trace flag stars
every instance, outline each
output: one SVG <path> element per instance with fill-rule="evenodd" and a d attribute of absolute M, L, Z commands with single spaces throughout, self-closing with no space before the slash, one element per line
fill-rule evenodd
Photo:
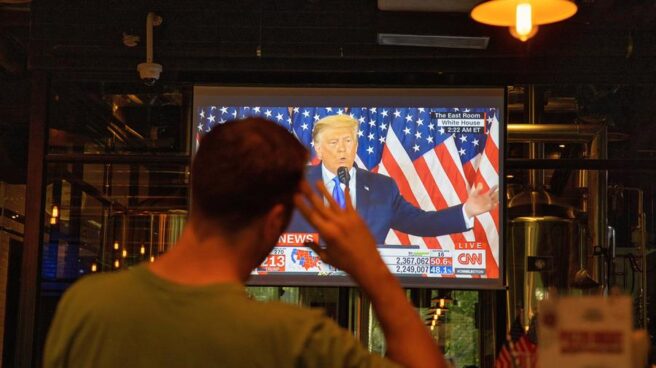
<path fill-rule="evenodd" d="M 368 110 L 372 113 L 376 113 L 377 112 L 377 108 L 375 107 L 373 107 Z"/>
<path fill-rule="evenodd" d="M 422 138 L 422 136 L 421 132 L 418 131 L 415 133 L 415 137 L 418 139 Z"/>
<path fill-rule="evenodd" d="M 426 138 L 427 142 L 432 144 L 433 142 L 433 137 L 431 136 L 429 136 Z"/>
<path fill-rule="evenodd" d="M 393 112 L 395 118 L 400 118 L 401 116 L 401 112 L 399 110 L 395 110 L 394 114 Z"/>
<path fill-rule="evenodd" d="M 386 137 L 380 136 L 378 140 L 381 144 L 385 143 L 385 138 Z"/>
<path fill-rule="evenodd" d="M 259 106 L 257 106 L 253 108 L 253 111 L 258 114 L 260 113 L 261 109 Z"/>
<path fill-rule="evenodd" d="M 442 127 L 437 131 L 441 134 L 445 134 L 445 129 Z"/>
<path fill-rule="evenodd" d="M 200 131 L 202 132 L 203 131 L 203 127 L 202 123 L 197 126 L 199 132 Z"/>
<path fill-rule="evenodd" d="M 374 120 L 370 120 L 369 125 L 372 127 L 376 127 L 376 121 Z"/>
<path fill-rule="evenodd" d="M 204 118 L 205 116 L 204 110 L 201 110 L 200 114 L 200 118 Z"/>
<path fill-rule="evenodd" d="M 315 121 L 318 121 L 320 119 L 320 115 L 319 114 L 315 114 L 313 117 Z"/>
<path fill-rule="evenodd" d="M 361 116 L 358 118 L 358 122 L 361 124 L 365 122 L 365 118 L 362 116 Z"/>
<path fill-rule="evenodd" d="M 388 115 L 388 111 L 384 109 L 383 110 L 381 114 L 383 117 L 387 117 Z"/>
<path fill-rule="evenodd" d="M 493 121 L 493 117 L 491 116 L 487 118 L 487 123 L 490 123 L 490 125 Z"/>
<path fill-rule="evenodd" d="M 371 146 L 369 146 L 366 151 L 369 153 L 367 154 L 373 154 L 374 150 L 375 149 Z"/>
<path fill-rule="evenodd" d="M 370 140 L 374 140 L 375 138 L 375 137 L 374 133 L 369 133 L 368 135 L 368 139 Z"/>
<path fill-rule="evenodd" d="M 264 114 L 267 118 L 270 118 L 272 115 L 272 111 L 268 109 L 267 109 Z"/>
<path fill-rule="evenodd" d="M 479 141 L 478 139 L 474 139 L 472 142 L 472 143 L 474 146 L 478 146 L 479 145 Z"/>
<path fill-rule="evenodd" d="M 408 114 L 409 115 L 406 115 L 405 119 L 407 122 L 411 122 L 413 118 L 412 115 Z"/>
<path fill-rule="evenodd" d="M 231 115 L 234 117 L 232 118 L 236 118 L 238 113 L 237 113 L 236 109 L 235 111 L 233 111 Z"/>
<path fill-rule="evenodd" d="M 302 129 L 304 130 L 308 130 L 308 125 L 307 123 L 303 123 L 301 126 Z"/>
<path fill-rule="evenodd" d="M 466 153 L 465 149 L 463 148 L 462 148 L 458 151 L 461 156 L 464 156 Z"/>
<path fill-rule="evenodd" d="M 418 152 L 420 149 L 419 145 L 416 144 L 412 147 L 415 152 Z"/>
<path fill-rule="evenodd" d="M 309 118 L 310 114 L 308 110 L 304 110 L 302 114 L 305 118 Z"/>
<path fill-rule="evenodd" d="M 435 126 L 433 123 L 429 123 L 428 127 L 430 131 L 434 130 Z"/>
<path fill-rule="evenodd" d="M 282 121 L 283 119 L 283 115 L 280 113 L 279 112 L 276 116 L 277 121 Z"/>
<path fill-rule="evenodd" d="M 379 128 L 382 130 L 386 130 L 387 128 L 387 124 L 383 123 L 382 123 Z"/>
<path fill-rule="evenodd" d="M 462 134 L 459 139 L 461 139 L 459 140 L 463 143 L 467 142 L 467 138 L 466 135 Z"/>
<path fill-rule="evenodd" d="M 421 107 L 422 108 L 418 108 L 418 110 L 420 113 L 424 113 L 425 112 L 425 108 Z"/>
<path fill-rule="evenodd" d="M 208 120 L 210 123 L 214 123 L 215 121 L 215 116 L 211 114 L 210 114 L 208 118 Z"/>
<path fill-rule="evenodd" d="M 300 110 L 299 107 L 294 107 L 292 111 L 295 113 L 299 113 Z"/>
<path fill-rule="evenodd" d="M 332 112 L 332 108 L 331 107 L 327 107 L 326 110 L 328 112 Z"/>
<path fill-rule="evenodd" d="M 344 112 L 344 110 L 340 108 L 340 109 L 337 110 L 337 114 L 340 115 L 342 115 Z"/>
<path fill-rule="evenodd" d="M 224 106 L 222 106 L 220 110 L 222 114 L 227 114 L 228 112 L 228 108 Z"/>
<path fill-rule="evenodd" d="M 364 134 L 362 130 L 358 130 L 358 134 L 357 132 L 358 137 L 363 137 Z"/>
<path fill-rule="evenodd" d="M 404 135 L 407 135 L 411 133 L 410 131 L 410 128 L 408 127 L 407 127 L 402 131 L 406 134 Z"/>
<path fill-rule="evenodd" d="M 423 119 L 418 119 L 417 121 L 417 125 L 419 126 L 423 126 L 424 122 L 423 123 Z"/>

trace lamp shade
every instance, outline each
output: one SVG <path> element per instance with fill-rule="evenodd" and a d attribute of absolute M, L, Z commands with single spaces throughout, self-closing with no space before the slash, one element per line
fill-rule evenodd
<path fill-rule="evenodd" d="M 530 4 L 532 8 L 532 24 L 535 26 L 557 22 L 568 18 L 574 15 L 577 11 L 577 5 L 571 1 L 565 0 L 491 0 L 480 4 L 473 8 L 470 14 L 473 19 L 481 23 L 496 26 L 502 26 L 511 27 L 516 25 L 517 13 L 517 6 L 523 4 Z"/>

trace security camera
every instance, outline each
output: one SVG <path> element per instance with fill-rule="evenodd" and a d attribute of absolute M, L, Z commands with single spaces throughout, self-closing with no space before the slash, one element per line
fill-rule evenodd
<path fill-rule="evenodd" d="M 159 26 L 162 22 L 162 18 L 154 13 L 148 12 L 146 20 L 146 62 L 138 64 L 137 69 L 141 78 L 147 86 L 153 86 L 158 79 L 162 70 L 162 65 L 153 62 L 153 26 Z"/>
<path fill-rule="evenodd" d="M 160 64 L 149 62 L 145 62 L 147 63 L 142 63 L 138 64 L 137 69 L 141 78 L 147 86 L 153 86 L 159 78 L 162 71 L 162 67 Z"/>

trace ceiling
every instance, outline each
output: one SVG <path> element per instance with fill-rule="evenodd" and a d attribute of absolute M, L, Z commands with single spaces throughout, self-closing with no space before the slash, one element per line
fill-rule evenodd
<path fill-rule="evenodd" d="M 30 11 L 16 11 L 17 6 L 5 6 L 0 15 L 10 21 L 2 26 L 3 42 L 9 62 L 1 63 L 5 72 L 14 73 L 23 69 L 28 39 L 30 44 L 29 68 L 59 71 L 79 78 L 112 72 L 114 78 L 133 78 L 136 74 L 136 64 L 144 60 L 145 16 L 151 10 L 164 17 L 162 25 L 154 29 L 155 60 L 164 66 L 163 80 L 195 82 L 200 81 L 237 81 L 262 82 L 263 75 L 281 84 L 293 75 L 294 81 L 345 83 L 343 73 L 358 83 L 380 83 L 383 74 L 383 82 L 400 83 L 492 84 L 574 82 L 614 83 L 619 82 L 644 83 L 645 78 L 656 76 L 656 67 L 651 62 L 656 54 L 656 2 L 652 0 L 579 0 L 580 10 L 571 20 L 542 28 L 534 39 L 525 45 L 509 36 L 507 30 L 478 24 L 470 19 L 467 12 L 416 12 L 380 11 L 374 0 L 223 0 L 162 0 L 158 1 L 132 0 L 67 0 L 63 1 L 36 1 L 23 7 Z M 484 50 L 382 46 L 377 44 L 377 33 L 490 37 L 489 47 Z M 139 36 L 142 42 L 132 48 L 122 45 L 123 33 Z M 461 0 L 427 0 L 445 9 Z M 27 18 L 31 19 L 31 28 L 27 37 Z"/>
<path fill-rule="evenodd" d="M 199 83 L 243 84 L 418 85 L 514 85 L 532 83 L 552 86 L 545 93 L 548 97 L 580 100 L 578 107 L 590 115 L 616 116 L 629 132 L 651 122 L 652 112 L 631 108 L 632 115 L 621 115 L 618 110 L 636 105 L 651 106 L 656 76 L 656 0 L 577 0 L 579 11 L 573 18 L 561 23 L 542 27 L 534 39 L 524 44 L 511 37 L 507 30 L 477 24 L 463 11 L 380 11 L 375 0 L 111 0 L 48 0 L 14 4 L 15 0 L 0 0 L 0 123 L 0 166 L 18 159 L 20 137 L 26 136 L 29 116 L 29 78 L 31 71 L 46 70 L 54 81 L 78 81 L 86 83 L 108 83 L 127 93 L 152 92 Z M 377 45 L 378 33 L 491 37 L 485 50 L 389 46 Z M 149 10 L 163 16 L 163 23 L 154 30 L 155 61 L 163 65 L 161 80 L 150 90 L 139 81 L 136 65 L 145 60 L 145 17 Z M 440 9 L 463 7 L 460 0 L 426 0 Z M 135 48 L 123 44 L 123 34 L 138 36 L 141 40 Z"/>

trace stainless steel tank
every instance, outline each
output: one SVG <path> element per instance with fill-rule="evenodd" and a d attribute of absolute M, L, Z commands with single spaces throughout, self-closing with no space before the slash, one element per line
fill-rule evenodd
<path fill-rule="evenodd" d="M 506 275 L 508 283 L 507 302 L 508 321 L 513 321 L 517 315 L 521 315 L 523 324 L 527 327 L 531 317 L 537 312 L 537 305 L 546 295 L 548 289 L 553 287 L 559 290 L 565 290 L 577 287 L 593 287 L 596 283 L 590 278 L 585 276 L 588 251 L 585 246 L 585 226 L 577 219 L 552 216 L 521 216 L 510 220 L 508 232 L 508 261 L 506 269 Z"/>

